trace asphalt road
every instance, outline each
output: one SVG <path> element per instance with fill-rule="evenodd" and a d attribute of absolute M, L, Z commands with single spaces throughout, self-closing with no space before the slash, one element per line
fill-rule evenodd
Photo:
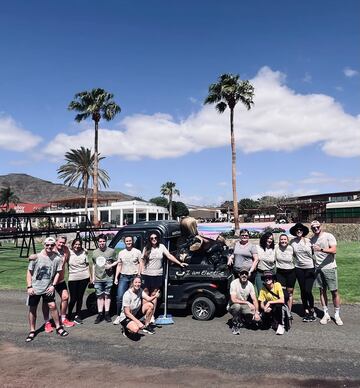
<path fill-rule="evenodd" d="M 103 322 L 98 325 L 93 325 L 94 317 L 85 318 L 84 324 L 69 329 L 70 335 L 66 338 L 60 338 L 54 334 L 39 333 L 33 342 L 28 344 L 24 341 L 28 331 L 26 299 L 25 293 L 20 292 L 0 291 L 0 342 L 11 344 L 19 348 L 56 352 L 77 361 L 102 361 L 123 366 L 136 364 L 148 367 L 167 368 L 179 368 L 186 373 L 187 368 L 200 368 L 229 374 L 238 380 L 241 376 L 254 377 L 298 378 L 318 386 L 360 386 L 360 338 L 359 333 L 360 312 L 359 305 L 344 305 L 340 311 L 345 325 L 340 327 L 331 322 L 325 326 L 315 323 L 303 323 L 298 315 L 294 313 L 294 322 L 291 331 L 282 336 L 276 336 L 273 331 L 254 331 L 243 329 L 240 336 L 233 336 L 227 324 L 229 315 L 218 317 L 208 322 L 198 322 L 190 316 L 174 316 L 175 324 L 157 329 L 155 335 L 145 335 L 137 343 L 124 338 L 120 333 L 120 327 Z M 43 322 L 40 309 L 38 323 Z"/>

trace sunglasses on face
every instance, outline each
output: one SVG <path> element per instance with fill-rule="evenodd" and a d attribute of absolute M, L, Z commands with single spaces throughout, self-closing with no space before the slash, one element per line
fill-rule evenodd
<path fill-rule="evenodd" d="M 157 240 L 157 237 L 150 237 L 150 240 Z"/>
<path fill-rule="evenodd" d="M 54 244 L 45 244 L 46 247 L 53 247 L 56 245 Z"/>
<path fill-rule="evenodd" d="M 264 279 L 267 283 L 267 281 L 272 281 L 273 279 L 269 277 L 268 277 Z"/>
<path fill-rule="evenodd" d="M 248 235 L 239 235 L 244 238 L 244 237 L 248 238 L 250 236 Z"/>

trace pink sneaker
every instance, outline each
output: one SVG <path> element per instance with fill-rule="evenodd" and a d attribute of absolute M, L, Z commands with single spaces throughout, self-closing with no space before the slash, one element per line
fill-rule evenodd
<path fill-rule="evenodd" d="M 50 333 L 53 332 L 53 328 L 50 322 L 51 321 L 47 321 L 45 324 L 45 331 L 46 333 Z"/>
<path fill-rule="evenodd" d="M 70 321 L 66 318 L 65 317 L 62 321 L 62 325 L 66 327 L 71 327 L 75 326 L 75 323 L 71 321 Z"/>

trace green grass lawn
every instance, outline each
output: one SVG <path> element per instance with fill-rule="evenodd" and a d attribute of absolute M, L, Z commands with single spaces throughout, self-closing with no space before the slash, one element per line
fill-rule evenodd
<path fill-rule="evenodd" d="M 360 276 L 360 242 L 339 242 L 338 247 L 337 259 L 339 282 L 339 288 L 342 301 L 347 303 L 360 302 L 360 286 L 359 282 Z M 9 289 L 26 291 L 26 283 L 25 279 L 28 261 L 24 258 L 19 258 L 20 249 L 11 244 L 4 244 L 0 249 L 0 290 Z M 298 287 L 295 292 L 295 299 L 300 301 L 300 296 Z M 318 292 L 314 288 L 314 295 L 318 300 Z M 39 251 L 42 246 L 38 246 Z"/>

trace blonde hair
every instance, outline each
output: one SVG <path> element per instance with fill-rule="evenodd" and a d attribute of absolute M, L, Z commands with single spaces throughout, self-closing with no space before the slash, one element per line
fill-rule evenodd
<path fill-rule="evenodd" d="M 180 227 L 182 235 L 185 236 L 195 236 L 198 234 L 197 225 L 195 218 L 191 217 L 186 217 L 180 220 Z"/>

